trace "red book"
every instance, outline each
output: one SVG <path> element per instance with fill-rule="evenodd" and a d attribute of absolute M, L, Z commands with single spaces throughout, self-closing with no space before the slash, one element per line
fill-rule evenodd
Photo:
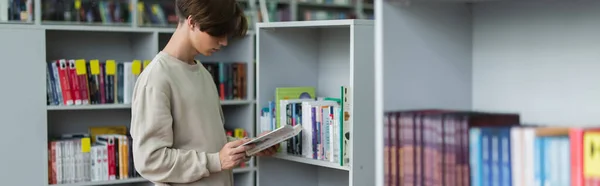
<path fill-rule="evenodd" d="M 79 78 L 77 76 L 75 68 L 75 60 L 71 59 L 67 61 L 68 65 L 68 75 L 70 83 L 70 89 L 71 93 L 73 96 L 74 104 L 77 105 L 81 105 L 82 103 L 82 96 L 80 90 Z"/>
<path fill-rule="evenodd" d="M 49 184 L 57 184 L 57 177 L 56 154 L 56 141 L 53 141 L 49 143 Z"/>
<path fill-rule="evenodd" d="M 390 141 L 391 137 L 390 132 L 391 134 L 390 122 L 390 118 L 393 113 L 386 113 L 384 116 L 384 185 L 387 186 L 391 186 L 392 184 L 391 178 L 392 172 L 391 174 L 390 168 L 392 163 L 390 154 L 391 145 Z"/>
<path fill-rule="evenodd" d="M 68 72 L 68 67 L 67 62 L 65 59 L 61 59 L 56 61 L 56 64 L 58 68 L 59 77 L 60 79 L 60 83 L 63 99 L 63 104 L 66 105 L 73 105 L 74 101 L 72 93 L 71 88 Z"/>
<path fill-rule="evenodd" d="M 82 104 L 88 104 L 90 103 L 88 86 L 88 82 L 87 69 L 85 60 L 81 59 L 77 59 L 79 60 L 75 60 L 75 71 L 77 78 L 79 86 L 79 90 L 81 98 Z"/>
<path fill-rule="evenodd" d="M 108 155 L 108 170 L 109 180 L 115 180 L 116 178 L 116 166 L 115 147 L 115 141 L 114 137 L 108 137 L 107 151 Z"/>
<path fill-rule="evenodd" d="M 583 161 L 583 136 L 584 130 L 582 129 L 573 128 L 569 130 L 569 139 L 570 147 L 571 155 L 570 153 L 571 169 L 571 186 L 584 186 Z"/>

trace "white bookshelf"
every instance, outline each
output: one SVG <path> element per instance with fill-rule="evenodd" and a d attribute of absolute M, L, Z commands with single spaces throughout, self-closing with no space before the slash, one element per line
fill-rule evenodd
<path fill-rule="evenodd" d="M 339 97 L 340 86 L 345 85 L 351 87 L 352 95 L 352 123 L 350 127 L 350 166 L 342 166 L 328 162 L 284 154 L 279 154 L 274 157 L 258 158 L 258 186 L 277 186 L 281 185 L 292 186 L 317 185 L 324 186 L 371 185 L 374 180 L 374 125 L 374 98 L 373 37 L 374 31 L 373 22 L 369 20 L 329 20 L 327 21 L 316 21 L 260 23 L 257 28 L 257 110 L 266 106 L 268 102 L 275 99 L 275 88 L 291 86 L 309 86 L 316 87 L 316 97 Z"/>
<path fill-rule="evenodd" d="M 375 4 L 376 15 L 375 53 L 377 102 L 376 126 L 377 136 L 383 136 L 383 112 L 395 110 L 433 108 L 466 109 L 502 112 L 515 112 L 520 113 L 522 123 L 531 124 L 569 126 L 598 126 L 600 122 L 598 106 L 600 106 L 600 89 L 596 85 L 600 80 L 597 70 L 600 66 L 600 57 L 596 51 L 600 46 L 597 31 L 600 25 L 596 20 L 600 14 L 600 1 L 546 1 L 538 0 L 520 1 L 500 0 L 496 1 L 448 0 L 429 0 L 395 1 L 377 0 Z M 383 137 L 377 137 L 377 186 L 384 186 Z"/>
<path fill-rule="evenodd" d="M 48 185 L 48 138 L 69 133 L 87 133 L 90 126 L 130 125 L 131 112 L 129 104 L 113 104 L 70 106 L 46 106 L 46 65 L 49 61 L 61 58 L 72 59 L 98 59 L 102 62 L 107 59 L 113 59 L 119 62 L 135 60 L 151 60 L 164 45 L 174 29 L 164 28 L 147 28 L 71 25 L 11 24 L 0 24 L 0 54 L 7 62 L 0 75 L 6 91 L 1 94 L 6 100 L 2 107 L 1 116 L 6 124 L 13 123 L 15 127 L 0 138 L 6 148 L 15 150 L 20 153 L 4 153 L 0 158 L 0 164 L 13 168 L 0 170 L 4 182 L 13 185 Z M 225 128 L 244 128 L 250 137 L 254 135 L 255 108 L 254 83 L 254 34 L 251 30 L 245 37 L 230 42 L 219 54 L 209 57 L 197 57 L 202 62 L 208 61 L 221 62 L 242 62 L 247 64 L 247 99 L 239 100 L 223 100 L 221 103 L 225 117 Z M 253 160 L 249 167 L 234 170 L 234 180 L 236 186 L 254 185 L 256 167 Z M 98 182 L 66 184 L 64 185 L 153 185 L 143 178 L 132 178 L 132 179 Z"/>

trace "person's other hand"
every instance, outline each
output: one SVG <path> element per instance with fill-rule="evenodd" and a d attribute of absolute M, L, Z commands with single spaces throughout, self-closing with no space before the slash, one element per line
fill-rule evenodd
<path fill-rule="evenodd" d="M 224 147 L 220 150 L 219 155 L 222 170 L 226 170 L 231 169 L 235 167 L 237 165 L 245 160 L 245 151 L 251 148 L 253 146 L 240 146 L 243 144 L 251 140 L 249 139 L 242 139 L 234 141 L 228 143 L 224 145 Z"/>
<path fill-rule="evenodd" d="M 278 152 L 276 150 L 280 147 L 279 143 L 268 148 L 257 153 L 256 152 L 256 156 L 271 156 Z M 267 131 L 262 133 L 258 136 L 261 136 L 266 134 L 270 131 Z"/>

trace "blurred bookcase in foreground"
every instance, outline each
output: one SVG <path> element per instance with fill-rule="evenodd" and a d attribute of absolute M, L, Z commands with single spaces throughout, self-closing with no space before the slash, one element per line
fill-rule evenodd
<path fill-rule="evenodd" d="M 600 1 L 508 1 L 435 0 L 425 1 L 376 0 L 375 64 L 376 68 L 376 115 L 377 153 L 376 174 L 377 186 L 392 185 L 398 182 L 413 181 L 427 183 L 441 180 L 436 175 L 443 175 L 442 183 L 454 182 L 458 185 L 530 185 L 598 185 L 598 157 L 595 153 L 600 123 L 599 75 L 596 69 L 600 68 L 599 57 L 593 48 L 600 48 L 596 31 L 600 26 L 596 20 L 600 9 Z M 519 120 L 505 121 L 501 126 L 491 127 L 498 119 L 470 120 L 480 112 L 495 114 L 516 114 Z M 455 167 L 462 167 L 462 171 L 453 171 Z M 414 158 L 415 164 L 405 164 Z M 412 154 L 422 152 L 422 157 Z M 460 116 L 457 121 L 451 116 Z"/>

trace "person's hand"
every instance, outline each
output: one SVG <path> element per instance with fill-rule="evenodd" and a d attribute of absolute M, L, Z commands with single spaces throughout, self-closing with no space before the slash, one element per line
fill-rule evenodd
<path fill-rule="evenodd" d="M 226 170 L 234 168 L 237 165 L 241 162 L 245 161 L 245 151 L 251 148 L 253 146 L 240 146 L 243 144 L 251 140 L 249 139 L 242 139 L 234 141 L 228 143 L 224 145 L 224 147 L 220 150 L 219 155 L 221 165 L 221 169 Z"/>
<path fill-rule="evenodd" d="M 278 152 L 276 150 L 280 147 L 279 143 L 268 148 L 257 153 L 256 152 L 256 156 L 271 156 Z M 266 134 L 270 131 L 267 131 L 262 133 L 258 136 L 261 136 Z"/>

